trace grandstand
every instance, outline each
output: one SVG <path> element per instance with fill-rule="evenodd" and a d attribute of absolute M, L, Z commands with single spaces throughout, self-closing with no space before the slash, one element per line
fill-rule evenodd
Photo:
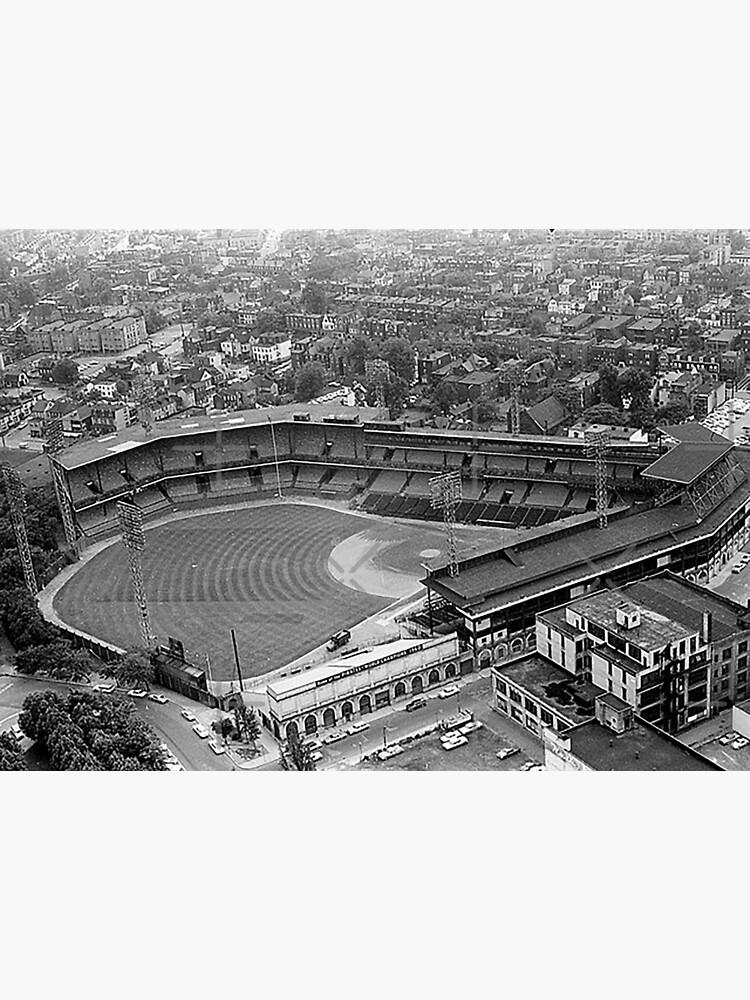
<path fill-rule="evenodd" d="M 617 587 L 668 569 L 696 583 L 707 584 L 750 538 L 750 452 L 713 439 L 709 430 L 702 435 L 693 427 L 682 434 L 680 428 L 664 428 L 677 442 L 631 480 L 652 484 L 655 490 L 647 502 L 623 503 L 623 493 L 613 489 L 607 529 L 601 530 L 587 490 L 571 489 L 561 506 L 562 492 L 548 481 L 534 484 L 523 506 L 505 505 L 490 514 L 492 524 L 506 518 L 523 530 L 504 537 L 502 542 L 460 562 L 458 576 L 452 576 L 447 566 L 433 567 L 424 580 L 433 606 L 440 606 L 440 629 L 457 631 L 460 639 L 470 646 L 480 667 L 535 647 L 535 614 L 605 587 Z M 405 625 L 417 636 L 431 633 L 431 618 L 426 605 L 410 616 Z M 540 505 L 530 514 L 532 502 Z M 613 461 L 615 474 L 620 463 Z"/>
<path fill-rule="evenodd" d="M 430 477 L 449 470 L 460 470 L 464 492 L 457 515 L 460 523 L 530 528 L 565 519 L 593 508 L 594 462 L 586 454 L 584 441 L 576 439 L 409 428 L 398 422 L 382 421 L 379 409 L 293 403 L 288 406 L 160 422 L 148 430 L 138 426 L 101 439 L 80 443 L 50 459 L 59 466 L 68 488 L 79 539 L 98 537 L 117 530 L 116 500 L 133 495 L 148 517 L 161 515 L 173 508 L 273 495 L 278 491 L 344 500 L 362 510 L 386 516 L 431 520 L 440 516 L 430 507 Z M 606 473 L 613 507 L 652 501 L 662 486 L 640 474 L 664 449 L 627 443 L 612 445 Z"/>

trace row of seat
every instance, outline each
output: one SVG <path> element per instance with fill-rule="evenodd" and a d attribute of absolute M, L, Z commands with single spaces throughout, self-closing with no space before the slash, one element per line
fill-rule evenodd
<path fill-rule="evenodd" d="M 462 501 L 457 505 L 456 517 L 457 523 L 472 524 L 489 524 L 508 527 L 534 527 L 571 516 L 578 511 L 568 509 L 535 507 L 523 505 L 503 505 L 496 503 Z M 382 516 L 404 517 L 435 521 L 442 519 L 442 514 L 433 508 L 428 498 L 397 496 L 391 494 L 369 493 L 360 505 L 362 510 Z"/>

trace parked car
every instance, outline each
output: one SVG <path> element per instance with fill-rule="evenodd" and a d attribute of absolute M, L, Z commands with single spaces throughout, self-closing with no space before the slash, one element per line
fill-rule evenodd
<path fill-rule="evenodd" d="M 209 731 L 200 723 L 196 723 L 192 728 L 195 733 L 202 739 L 207 739 L 210 735 Z"/>
<path fill-rule="evenodd" d="M 347 734 L 344 732 L 332 732 L 323 737 L 322 742 L 325 744 L 330 744 L 338 742 L 345 738 Z"/>
<path fill-rule="evenodd" d="M 147 697 L 148 693 L 147 691 L 140 690 L 136 689 L 132 689 L 128 691 L 128 696 L 141 699 Z"/>
<path fill-rule="evenodd" d="M 443 742 L 443 746 L 445 750 L 451 750 L 464 745 L 468 744 L 468 739 L 464 736 L 459 735 L 452 740 Z"/>
<path fill-rule="evenodd" d="M 458 694 L 460 689 L 457 685 L 451 685 L 441 690 L 438 694 L 439 699 L 444 699 L 452 696 Z"/>
<path fill-rule="evenodd" d="M 717 741 L 721 744 L 726 746 L 734 741 L 736 737 L 732 734 L 726 734 L 718 738 L 720 739 Z"/>
<path fill-rule="evenodd" d="M 23 731 L 18 723 L 17 723 L 12 726 L 10 731 L 14 738 L 19 742 L 26 738 L 26 735 Z"/>
<path fill-rule="evenodd" d="M 197 722 L 197 719 L 193 713 L 187 709 L 183 709 L 181 713 L 182 717 L 188 721 L 188 722 L 195 723 Z"/>
<path fill-rule="evenodd" d="M 353 735 L 364 731 L 369 728 L 369 723 L 362 721 L 350 725 L 346 731 L 348 735 Z"/>
<path fill-rule="evenodd" d="M 458 732 L 463 735 L 467 735 L 482 728 L 483 728 L 483 724 L 477 720 L 473 720 L 459 728 Z"/>
<path fill-rule="evenodd" d="M 400 744 L 395 744 L 382 750 L 377 755 L 380 760 L 386 760 L 404 753 L 404 749 Z"/>
<path fill-rule="evenodd" d="M 214 739 L 209 739 L 208 744 L 211 749 L 215 754 L 220 755 L 226 753 L 226 749 L 222 746 L 217 743 Z"/>
<path fill-rule="evenodd" d="M 153 693 L 148 696 L 151 701 L 161 704 L 165 704 L 169 701 L 164 695 L 157 693 Z"/>
<path fill-rule="evenodd" d="M 314 750 L 310 755 L 310 759 L 314 762 L 319 762 L 323 757 L 323 753 L 319 750 Z"/>
<path fill-rule="evenodd" d="M 306 739 L 303 744 L 312 751 L 319 751 L 321 747 L 320 741 L 316 739 Z"/>
<path fill-rule="evenodd" d="M 737 574 L 741 573 L 745 567 L 745 563 L 738 563 L 732 566 L 732 573 Z"/>
<path fill-rule="evenodd" d="M 496 753 L 496 757 L 501 760 L 507 759 L 520 751 L 518 747 L 508 747 L 502 749 Z"/>
<path fill-rule="evenodd" d="M 109 683 L 99 683 L 93 686 L 93 691 L 101 693 L 109 693 L 116 690 L 117 686 L 115 682 Z"/>
<path fill-rule="evenodd" d="M 732 748 L 736 750 L 742 749 L 747 746 L 750 741 L 743 736 L 732 743 Z"/>
<path fill-rule="evenodd" d="M 426 706 L 428 703 L 426 698 L 422 697 L 418 697 L 408 702 L 405 706 L 405 711 L 410 712 L 415 711 Z"/>

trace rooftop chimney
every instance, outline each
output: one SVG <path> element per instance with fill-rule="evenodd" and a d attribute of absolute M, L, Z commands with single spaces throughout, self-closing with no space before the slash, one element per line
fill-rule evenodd
<path fill-rule="evenodd" d="M 704 645 L 711 642 L 712 634 L 712 615 L 710 611 L 704 610 L 702 614 L 702 629 L 701 634 Z"/>

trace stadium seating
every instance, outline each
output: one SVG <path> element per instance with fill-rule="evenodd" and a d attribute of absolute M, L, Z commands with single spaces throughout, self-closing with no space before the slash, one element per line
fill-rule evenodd
<path fill-rule="evenodd" d="M 383 471 L 378 473 L 371 486 L 375 491 L 385 493 L 396 493 L 401 492 L 404 487 L 406 480 L 406 473 L 391 471 Z"/>
<path fill-rule="evenodd" d="M 591 493 L 584 490 L 576 490 L 568 501 L 567 506 L 570 509 L 574 511 L 585 511 L 591 498 Z"/>
<path fill-rule="evenodd" d="M 537 483 L 532 485 L 530 492 L 525 502 L 530 505 L 547 507 L 560 508 L 564 506 L 569 492 L 568 487 L 561 484 L 551 483 Z"/>
<path fill-rule="evenodd" d="M 406 495 L 413 496 L 419 496 L 430 497 L 430 481 L 432 477 L 430 474 L 422 473 L 413 473 L 408 484 L 403 491 Z"/>

